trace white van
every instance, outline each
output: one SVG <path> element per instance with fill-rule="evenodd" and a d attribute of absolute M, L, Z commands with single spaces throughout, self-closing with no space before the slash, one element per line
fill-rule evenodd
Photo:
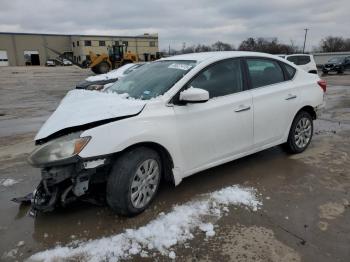
<path fill-rule="evenodd" d="M 305 54 L 293 54 L 291 55 L 284 55 L 286 56 L 282 57 L 298 66 L 304 70 L 309 73 L 317 74 L 317 68 L 313 55 Z"/>

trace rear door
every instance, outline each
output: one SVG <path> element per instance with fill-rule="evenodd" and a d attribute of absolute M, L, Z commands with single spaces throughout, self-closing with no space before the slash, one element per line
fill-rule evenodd
<path fill-rule="evenodd" d="M 218 62 L 206 68 L 191 80 L 186 86 L 204 89 L 209 92 L 210 98 L 207 102 L 174 106 L 176 117 L 179 142 L 184 158 L 185 172 L 191 173 L 204 167 L 213 166 L 222 162 L 237 154 L 247 151 L 252 147 L 253 139 L 253 121 L 252 98 L 251 93 L 246 87 L 242 72 L 243 65 L 239 59 L 230 59 Z"/>
<path fill-rule="evenodd" d="M 294 86 L 293 81 L 288 81 L 287 72 L 283 70 L 279 62 L 273 59 L 259 58 L 246 58 L 248 74 L 250 78 L 250 84 L 252 92 L 254 111 L 254 146 L 257 147 L 269 145 L 274 143 L 283 139 L 286 132 L 288 130 L 295 113 L 298 106 L 299 94 L 298 89 Z"/>

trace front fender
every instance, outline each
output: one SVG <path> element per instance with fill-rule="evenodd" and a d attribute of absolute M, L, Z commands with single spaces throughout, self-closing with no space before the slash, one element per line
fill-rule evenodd
<path fill-rule="evenodd" d="M 174 168 L 180 175 L 182 172 L 180 168 L 182 162 L 176 130 L 174 123 L 174 117 L 167 114 L 162 116 L 147 117 L 143 116 L 137 116 L 113 122 L 87 130 L 82 133 L 81 136 L 92 136 L 91 140 L 79 154 L 81 158 L 97 157 L 100 155 L 106 155 L 120 152 L 129 147 L 139 143 L 150 142 L 156 143 L 164 147 L 169 153 L 174 164 Z M 173 112 L 172 108 L 165 109 Z"/>

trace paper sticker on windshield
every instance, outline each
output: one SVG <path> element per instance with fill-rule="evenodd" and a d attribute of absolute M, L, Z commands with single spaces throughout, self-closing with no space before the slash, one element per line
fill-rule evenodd
<path fill-rule="evenodd" d="M 168 68 L 177 69 L 183 70 L 186 71 L 192 68 L 192 66 L 191 65 L 183 64 L 174 63 L 170 65 L 169 64 Z"/>

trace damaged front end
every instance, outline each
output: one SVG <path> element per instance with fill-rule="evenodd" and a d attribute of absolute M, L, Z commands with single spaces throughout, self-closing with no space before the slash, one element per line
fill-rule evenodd
<path fill-rule="evenodd" d="M 109 159 L 105 157 L 101 157 L 93 159 L 81 159 L 78 155 L 90 140 L 90 137 L 80 137 L 80 133 L 74 133 L 53 140 L 38 147 L 28 158 L 29 163 L 33 166 L 41 168 L 41 173 L 42 179 L 38 186 L 31 196 L 31 202 L 32 206 L 30 214 L 35 215 L 38 211 L 43 212 L 51 211 L 58 206 L 65 206 L 79 198 L 81 198 L 92 192 L 91 184 L 101 183 L 105 182 L 106 176 L 109 166 Z"/>

